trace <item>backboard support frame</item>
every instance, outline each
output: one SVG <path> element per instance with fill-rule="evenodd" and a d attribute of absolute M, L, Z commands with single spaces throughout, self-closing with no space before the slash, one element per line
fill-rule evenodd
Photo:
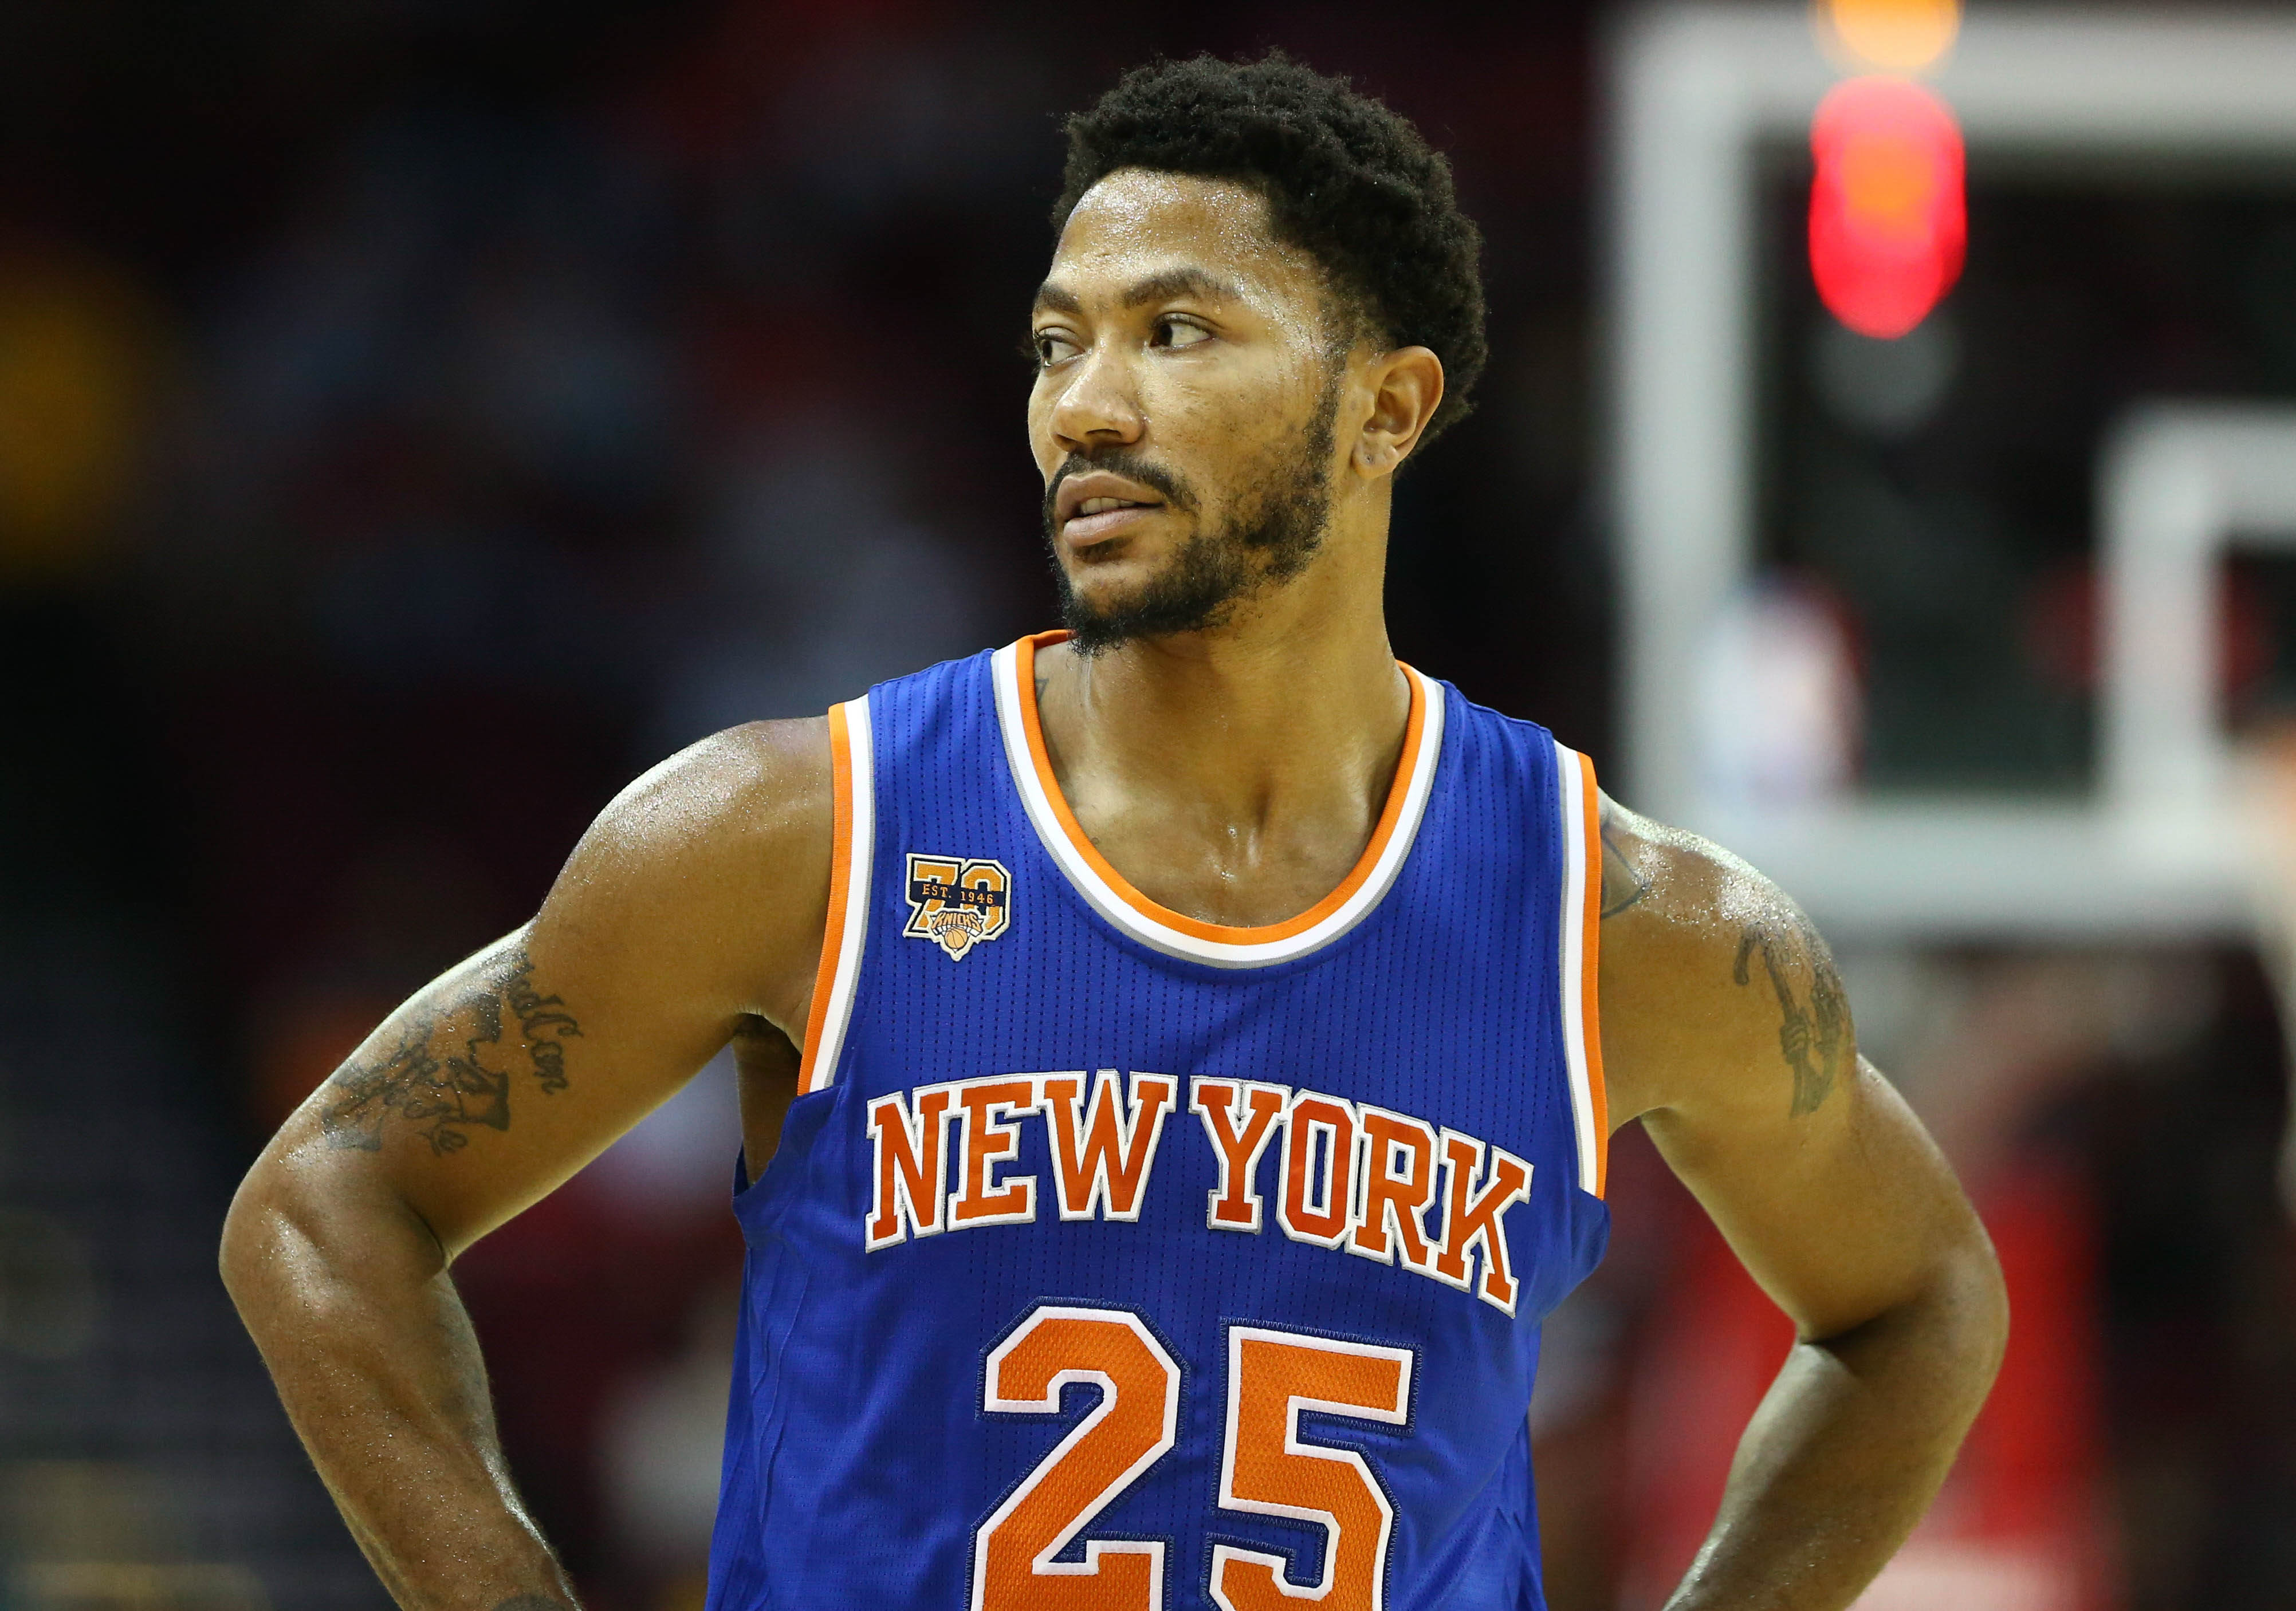
<path fill-rule="evenodd" d="M 1702 791 L 1693 717 L 1696 658 L 1710 626 L 1754 568 L 1756 342 L 1755 224 L 1761 148 L 1803 138 L 1819 101 L 1842 75 L 1814 40 L 1802 6 L 1669 6 L 1623 25 L 1613 47 L 1610 495 L 1625 586 L 1625 786 L 1633 805 L 1727 844 L 1779 879 L 1840 939 L 1872 943 L 2245 936 L 2254 919 L 2234 812 L 2220 787 L 2224 748 L 2211 706 L 2216 626 L 2207 574 L 2231 528 L 2175 509 L 2176 495 L 2238 503 L 2269 479 L 2251 451 L 2283 425 L 2277 413 L 2199 404 L 2142 410 L 2103 445 L 2100 559 L 2110 568 L 2099 790 L 2089 802 L 2043 803 L 1969 796 L 1875 796 L 1756 813 Z M 2128 158 L 2296 159 L 2296 22 L 2255 16 L 2173 17 L 2059 10 L 1972 14 L 1936 85 L 1956 109 L 1972 151 L 2095 165 Z M 2144 600 L 2173 571 L 2183 616 L 2165 625 Z M 2251 517 L 2268 488 L 2242 505 L 2242 536 L 2277 526 Z"/>

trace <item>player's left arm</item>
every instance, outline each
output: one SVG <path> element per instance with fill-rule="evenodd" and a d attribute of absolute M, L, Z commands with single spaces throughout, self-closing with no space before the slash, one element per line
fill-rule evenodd
<path fill-rule="evenodd" d="M 1604 871 L 1600 977 L 1603 1051 L 1613 1124 L 1637 1117 L 1759 1283 L 1794 1321 L 1799 1339 L 1742 1440 L 1713 1532 L 1667 1611 L 1828 1611 L 1849 1605 L 1900 1545 L 1933 1496 L 1996 1374 L 2007 1330 L 2007 1302 L 1990 1241 L 1941 1154 L 1891 1086 L 1858 1053 L 1847 999 L 1825 943 L 1799 908 L 1751 867 L 1706 842 L 1628 813 L 1602 801 Z"/>

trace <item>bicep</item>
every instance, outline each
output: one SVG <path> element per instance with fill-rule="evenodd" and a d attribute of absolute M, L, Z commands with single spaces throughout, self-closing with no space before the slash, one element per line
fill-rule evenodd
<path fill-rule="evenodd" d="M 348 1198 L 386 1190 L 429 1225 L 447 1258 L 554 1189 L 680 1087 L 754 1015 L 788 1023 L 802 1012 L 827 899 L 826 782 L 803 732 L 758 754 L 696 752 L 626 790 L 582 840 L 534 920 L 444 973 L 392 1013 L 288 1123 L 260 1164 L 309 1197 Z"/>
<path fill-rule="evenodd" d="M 387 1186 L 430 1226 L 449 1257 L 562 1183 L 690 1077 L 731 1034 L 735 1015 L 703 1013 L 668 998 L 636 1002 L 529 924 L 448 970 L 395 1010 L 290 1122 L 275 1148 L 315 1174 L 361 1174 Z"/>

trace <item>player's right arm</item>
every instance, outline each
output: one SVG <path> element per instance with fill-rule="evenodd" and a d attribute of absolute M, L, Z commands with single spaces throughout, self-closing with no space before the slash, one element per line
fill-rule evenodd
<path fill-rule="evenodd" d="M 745 1092 L 785 1101 L 809 1002 L 827 905 L 832 845 L 831 756 L 826 724 L 819 720 L 740 728 L 683 753 L 627 789 L 583 838 L 531 922 L 445 973 L 394 1012 L 274 1138 L 242 1183 L 224 1229 L 222 1273 L 300 1435 L 367 1556 L 401 1607 L 425 1611 L 549 1611 L 576 1604 L 570 1587 L 518 1497 L 496 1441 L 484 1365 L 447 1268 L 463 1249 L 559 1185 L 676 1090 L 731 1039 L 742 1057 Z M 751 1168 L 773 1141 L 751 1119 Z"/>

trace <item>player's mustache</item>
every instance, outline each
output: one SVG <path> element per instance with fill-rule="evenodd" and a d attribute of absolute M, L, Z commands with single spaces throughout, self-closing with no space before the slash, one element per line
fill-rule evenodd
<path fill-rule="evenodd" d="M 1090 454 L 1074 451 L 1067 456 L 1046 485 L 1042 503 L 1042 516 L 1046 531 L 1052 530 L 1058 491 L 1063 481 L 1073 474 L 1101 470 L 1128 478 L 1154 491 L 1170 506 L 1180 511 L 1194 507 L 1193 495 L 1184 478 L 1129 449 L 1113 448 Z"/>

